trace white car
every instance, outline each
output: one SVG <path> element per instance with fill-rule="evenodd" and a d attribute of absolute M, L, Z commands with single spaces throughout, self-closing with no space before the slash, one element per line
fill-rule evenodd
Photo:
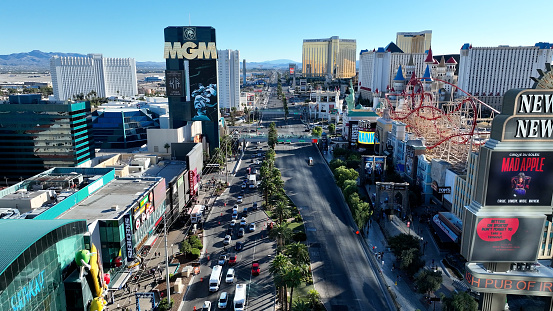
<path fill-rule="evenodd" d="M 233 213 L 234 211 L 238 212 L 238 205 L 234 205 L 233 208 Z"/>
<path fill-rule="evenodd" d="M 249 232 L 254 232 L 256 230 L 256 226 L 255 223 L 250 223 L 250 225 L 248 227 Z"/>
<path fill-rule="evenodd" d="M 232 221 L 231 219 L 230 227 L 235 227 L 237 221 L 235 220 L 237 219 L 233 219 Z"/>
<path fill-rule="evenodd" d="M 243 201 L 243 200 L 242 196 L 238 196 L 237 199 L 237 203 L 242 203 Z"/>
<path fill-rule="evenodd" d="M 247 219 L 245 217 L 241 217 L 243 218 L 240 220 L 240 226 L 246 226 L 247 222 Z"/>
<path fill-rule="evenodd" d="M 224 245 L 228 245 L 230 244 L 232 239 L 230 235 L 226 235 L 223 242 Z"/>
<path fill-rule="evenodd" d="M 232 218 L 232 220 L 236 220 L 238 216 L 238 211 L 233 211 Z"/>
<path fill-rule="evenodd" d="M 244 182 L 241 186 L 242 189 L 245 189 L 246 187 L 246 183 Z"/>
<path fill-rule="evenodd" d="M 226 275 L 225 282 L 230 284 L 234 282 L 235 275 L 235 271 L 234 268 L 229 268 Z"/>
<path fill-rule="evenodd" d="M 204 311 L 211 311 L 211 302 L 209 301 L 204 301 L 204 303 L 201 310 Z"/>
<path fill-rule="evenodd" d="M 219 309 L 223 309 L 227 308 L 228 296 L 227 292 L 222 292 L 219 297 L 218 302 L 218 307 Z"/>

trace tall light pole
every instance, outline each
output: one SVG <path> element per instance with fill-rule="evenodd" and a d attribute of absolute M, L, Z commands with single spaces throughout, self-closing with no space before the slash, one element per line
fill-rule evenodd
<path fill-rule="evenodd" d="M 164 223 L 165 247 L 165 258 L 166 278 L 167 296 L 167 300 L 169 305 L 171 305 L 170 292 L 170 288 L 169 267 L 169 259 L 167 247 L 167 229 L 166 214 L 166 210 L 165 210 L 163 215 Z"/>

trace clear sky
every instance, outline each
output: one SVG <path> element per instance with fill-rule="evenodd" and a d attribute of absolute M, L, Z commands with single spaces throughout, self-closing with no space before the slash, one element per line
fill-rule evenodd
<path fill-rule="evenodd" d="M 149 1 L 137 0 L 131 1 L 121 0 L 71 1 L 63 0 L 41 1 L 4 1 L 0 6 L 0 55 L 38 50 L 49 52 L 102 53 L 106 57 L 132 57 L 139 61 L 163 61 L 163 29 L 168 26 L 211 26 L 216 29 L 217 49 L 240 49 L 241 57 L 249 61 L 262 61 L 280 59 L 288 59 L 301 62 L 302 39 L 316 39 L 337 36 L 346 39 L 357 39 L 357 50 L 382 47 L 395 40 L 396 32 L 432 30 L 432 47 L 434 54 L 458 53 L 463 43 L 470 43 L 474 46 L 486 46 L 509 45 L 516 46 L 533 45 L 539 41 L 553 42 L 553 26 L 550 21 L 553 2 L 529 0 L 523 1 L 470 0 L 460 1 L 385 1 L 357 0 L 346 1 L 310 0 L 251 1 L 237 0 L 213 1 L 169 0 Z"/>

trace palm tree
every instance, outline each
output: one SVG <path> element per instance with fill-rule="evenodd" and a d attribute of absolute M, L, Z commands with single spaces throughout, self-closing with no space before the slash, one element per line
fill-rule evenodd
<path fill-rule="evenodd" d="M 293 289 L 301 284 L 301 280 L 305 274 L 304 275 L 305 270 L 304 267 L 291 265 L 288 269 L 285 269 L 284 274 L 283 276 L 286 284 L 290 289 L 290 297 L 289 308 L 291 311 L 292 307 L 293 297 Z"/>
<path fill-rule="evenodd" d="M 169 143 L 165 143 L 164 148 L 166 149 L 166 153 L 169 153 L 169 148 L 171 147 Z"/>
<path fill-rule="evenodd" d="M 299 300 L 294 303 L 292 311 L 311 311 L 312 309 L 310 306 L 309 302 L 308 302 L 304 300 Z"/>
<path fill-rule="evenodd" d="M 275 225 L 269 232 L 269 236 L 277 241 L 277 245 L 280 247 L 284 246 L 291 238 L 292 234 L 292 230 L 289 228 L 289 224 L 285 222 L 285 223 Z"/>
<path fill-rule="evenodd" d="M 272 211 L 274 216 L 276 219 L 277 224 L 280 224 L 284 222 L 284 220 L 290 217 L 291 213 L 290 209 L 286 201 L 279 200 L 276 205 Z"/>
<path fill-rule="evenodd" d="M 312 309 L 316 309 L 319 306 L 320 302 L 320 295 L 315 289 L 311 289 L 310 291 L 309 289 L 307 300 L 309 305 Z"/>
<path fill-rule="evenodd" d="M 287 291 L 285 282 L 282 276 L 285 268 L 290 265 L 290 261 L 288 257 L 282 254 L 277 254 L 271 263 L 269 268 L 269 272 L 274 276 L 275 284 L 278 290 L 279 294 L 279 299 L 284 307 L 287 301 L 286 296 Z"/>
<path fill-rule="evenodd" d="M 310 263 L 310 259 L 307 246 L 304 244 L 300 242 L 295 242 L 297 243 L 293 243 L 286 246 L 286 253 L 290 258 L 293 264 L 298 265 L 307 265 Z"/>

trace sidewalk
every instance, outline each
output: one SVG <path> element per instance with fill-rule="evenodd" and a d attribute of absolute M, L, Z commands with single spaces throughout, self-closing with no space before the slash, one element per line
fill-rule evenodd
<path fill-rule="evenodd" d="M 417 310 L 442 310 L 441 302 L 435 302 L 435 306 L 424 302 L 424 295 L 414 292 L 409 284 L 413 281 L 406 279 L 406 275 L 399 268 L 394 255 L 388 248 L 385 236 L 394 236 L 402 233 L 413 235 L 423 240 L 426 244 L 424 253 L 422 257 L 425 262 L 425 267 L 431 267 L 433 258 L 438 270 L 442 271 L 444 280 L 441 288 L 436 294 L 439 298 L 439 292 L 447 292 L 454 291 L 456 287 L 455 281 L 450 278 L 448 272 L 442 265 L 438 254 L 441 252 L 435 243 L 431 234 L 427 227 L 423 225 L 416 218 L 409 229 L 405 223 L 395 216 L 390 220 L 383 220 L 380 226 L 376 221 L 370 221 L 368 232 L 365 232 L 364 240 L 371 251 L 373 256 L 370 260 L 374 260 L 379 268 L 378 275 L 384 282 L 399 309 L 412 311 Z M 325 154 L 322 154 L 328 164 L 333 159 L 333 155 L 330 151 Z M 364 185 L 368 194 L 375 193 L 374 185 Z M 383 251 L 383 256 L 378 255 Z"/>

